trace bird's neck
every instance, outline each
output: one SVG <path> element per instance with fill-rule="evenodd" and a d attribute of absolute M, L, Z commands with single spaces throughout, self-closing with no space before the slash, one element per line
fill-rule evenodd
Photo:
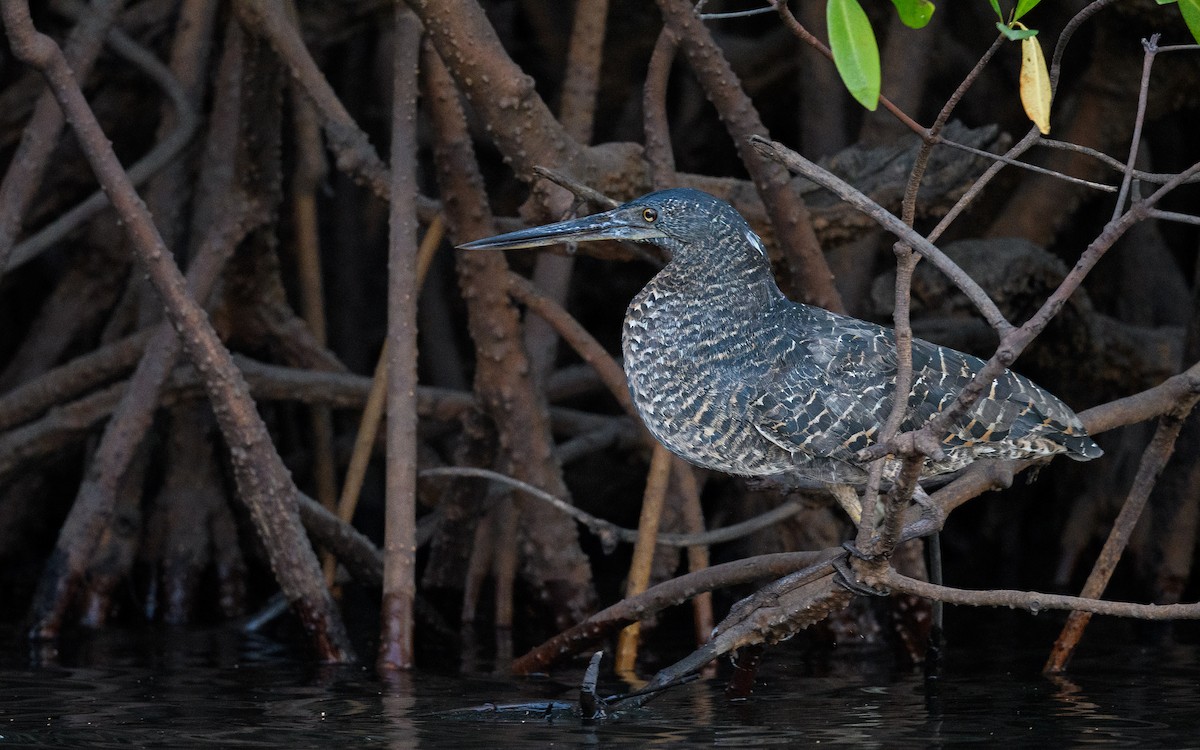
<path fill-rule="evenodd" d="M 714 310 L 739 315 L 754 310 L 759 310 L 782 296 L 768 262 L 764 258 L 761 262 L 740 261 L 732 264 L 719 262 L 698 264 L 672 261 L 648 284 L 647 291 L 653 289 L 662 302 L 670 300 L 685 304 L 702 304 Z"/>

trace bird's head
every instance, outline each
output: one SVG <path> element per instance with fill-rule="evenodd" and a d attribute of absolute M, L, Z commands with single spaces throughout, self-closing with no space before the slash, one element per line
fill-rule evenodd
<path fill-rule="evenodd" d="M 766 255 L 761 242 L 732 205 L 701 191 L 687 188 L 675 188 L 650 193 L 605 212 L 465 243 L 458 247 L 465 249 L 511 249 L 535 247 L 567 242 L 618 240 L 653 243 L 667 249 L 676 263 L 727 264 L 745 262 L 766 262 Z"/>

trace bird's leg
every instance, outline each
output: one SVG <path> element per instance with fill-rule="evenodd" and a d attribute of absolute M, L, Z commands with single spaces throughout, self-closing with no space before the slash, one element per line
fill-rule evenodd
<path fill-rule="evenodd" d="M 838 557 L 833 560 L 832 564 L 835 570 L 834 582 L 853 593 L 871 596 L 881 596 L 887 594 L 860 583 L 856 574 L 844 557 Z M 829 492 L 852 520 L 857 528 L 861 523 L 862 517 L 862 506 L 856 490 L 850 484 L 826 484 Z M 873 562 L 870 557 L 857 548 L 852 541 L 847 540 L 842 543 L 842 547 L 852 556 Z"/>
<path fill-rule="evenodd" d="M 913 502 L 925 510 L 929 509 L 933 503 L 932 499 L 928 493 L 918 484 L 914 489 L 912 497 Z"/>
<path fill-rule="evenodd" d="M 917 485 L 914 491 L 913 498 L 913 502 L 921 508 L 921 515 L 923 519 L 933 524 L 935 529 L 940 529 L 945 520 L 942 508 L 936 503 L 923 487 Z"/>
<path fill-rule="evenodd" d="M 856 526 L 861 523 L 862 513 L 862 507 L 857 492 L 852 486 L 844 484 L 827 484 L 826 488 L 838 503 L 850 517 Z"/>

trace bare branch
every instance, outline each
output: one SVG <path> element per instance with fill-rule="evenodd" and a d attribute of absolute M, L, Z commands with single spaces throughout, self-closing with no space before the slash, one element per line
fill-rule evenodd
<path fill-rule="evenodd" d="M 592 515 L 530 484 L 494 471 L 472 467 L 442 467 L 422 470 L 420 474 L 421 478 L 443 476 L 477 477 L 500 483 L 518 490 L 551 506 L 582 524 L 599 537 L 607 548 L 619 542 L 634 543 L 638 538 L 638 530 L 621 527 Z M 802 502 L 790 501 L 751 519 L 719 529 L 693 534 L 656 534 L 656 543 L 663 546 L 682 547 L 719 544 L 744 537 L 775 524 L 800 512 L 805 506 Z"/>
<path fill-rule="evenodd" d="M 941 270 L 973 303 L 992 327 L 1003 335 L 1014 329 L 983 289 L 943 252 L 909 226 L 865 195 L 835 175 L 781 144 L 753 135 L 749 142 L 765 155 L 826 188 L 867 215 L 906 243 Z"/>
<path fill-rule="evenodd" d="M 1148 620 L 1200 619 L 1200 604 L 1157 605 L 1107 601 L 1028 591 L 1002 590 L 972 591 L 937 585 L 907 577 L 890 569 L 879 582 L 892 590 L 938 600 L 950 604 L 1005 607 L 1025 610 L 1035 613 L 1048 610 L 1067 610 Z"/>

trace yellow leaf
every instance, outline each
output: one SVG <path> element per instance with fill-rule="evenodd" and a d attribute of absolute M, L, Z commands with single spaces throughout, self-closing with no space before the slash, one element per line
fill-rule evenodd
<path fill-rule="evenodd" d="M 1048 70 L 1038 39 L 1034 36 L 1022 40 L 1022 63 L 1020 75 L 1020 96 L 1026 113 L 1043 135 L 1048 134 L 1050 129 L 1051 89 Z"/>

